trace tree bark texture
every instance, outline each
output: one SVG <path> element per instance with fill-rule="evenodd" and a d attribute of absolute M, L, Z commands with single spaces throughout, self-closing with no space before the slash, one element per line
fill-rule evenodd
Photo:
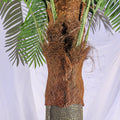
<path fill-rule="evenodd" d="M 81 46 L 76 47 L 77 38 L 80 26 L 80 14 L 83 15 L 80 13 L 81 1 L 82 0 L 55 0 L 56 9 L 58 17 L 55 23 L 54 24 L 50 9 L 49 11 L 48 9 L 49 20 L 48 31 L 47 30 L 48 39 L 48 43 L 44 43 L 43 53 L 46 59 L 48 68 L 48 77 L 46 90 L 45 95 L 45 105 L 47 106 L 46 111 L 47 116 L 46 120 L 83 120 L 80 118 L 81 114 L 82 107 L 84 104 L 83 98 L 84 94 L 84 86 L 82 76 L 82 68 L 84 60 L 85 60 L 90 49 L 90 47 L 86 47 L 84 43 L 81 44 Z"/>

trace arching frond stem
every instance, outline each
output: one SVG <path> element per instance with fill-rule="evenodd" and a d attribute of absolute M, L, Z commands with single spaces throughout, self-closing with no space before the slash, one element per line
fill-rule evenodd
<path fill-rule="evenodd" d="M 35 26 L 37 30 L 40 40 L 41 47 L 43 45 L 44 39 L 43 40 L 44 36 L 43 38 L 43 33 L 38 24 L 34 14 L 32 11 L 31 7 L 29 6 L 28 2 L 25 1 L 27 0 L 24 0 L 24 1 L 29 9 L 30 12 L 32 16 L 35 23 Z"/>
<path fill-rule="evenodd" d="M 51 7 L 53 16 L 54 24 L 56 20 L 57 19 L 57 15 L 55 7 L 54 0 L 50 0 Z"/>
<path fill-rule="evenodd" d="M 84 32 L 84 30 L 87 18 L 90 6 L 91 0 L 88 0 L 88 3 L 87 1 L 85 9 L 83 15 L 83 16 L 80 22 L 81 22 L 79 33 L 78 35 L 77 46 L 80 46 L 81 44 Z"/>
<path fill-rule="evenodd" d="M 93 9 L 93 14 L 89 23 L 88 29 L 85 37 L 85 42 L 87 42 L 89 34 L 90 29 L 92 22 L 93 19 L 96 12 L 101 4 L 103 0 L 99 0 L 97 4 L 95 9 Z M 93 6 L 93 8 L 94 8 L 94 7 Z"/>

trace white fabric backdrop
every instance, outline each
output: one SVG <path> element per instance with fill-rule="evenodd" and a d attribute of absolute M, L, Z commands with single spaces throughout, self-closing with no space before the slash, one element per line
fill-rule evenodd
<path fill-rule="evenodd" d="M 114 34 L 114 36 L 104 30 L 102 27 L 101 30 L 96 32 L 94 36 L 91 34 L 89 38 L 91 44 L 96 48 L 91 54 L 95 61 L 95 66 L 91 73 L 92 65 L 91 60 L 88 60 L 84 63 L 83 74 L 85 89 L 85 93 L 84 100 L 85 98 L 84 115 L 84 120 L 120 120 L 120 64 L 120 34 Z M 36 69 L 32 68 L 24 67 L 21 65 L 18 67 L 12 66 L 8 59 L 8 55 L 9 54 L 5 53 L 6 48 L 4 48 L 5 37 L 5 32 L 2 27 L 1 20 L 0 23 L 0 120 L 45 120 L 45 109 L 44 102 L 45 98 L 44 97 L 47 78 L 47 66 L 45 65 L 42 67 Z"/>

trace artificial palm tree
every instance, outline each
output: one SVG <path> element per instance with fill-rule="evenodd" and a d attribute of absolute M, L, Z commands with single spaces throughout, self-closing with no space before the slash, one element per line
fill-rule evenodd
<path fill-rule="evenodd" d="M 10 48 L 6 51 L 11 51 L 9 55 L 11 61 L 16 62 L 18 66 L 20 60 L 23 64 L 27 63 L 30 67 L 33 63 L 35 66 L 43 64 L 43 62 L 47 62 L 48 70 L 48 78 L 45 96 L 46 114 L 46 120 L 82 120 L 83 118 L 82 107 L 84 104 L 83 98 L 84 94 L 84 86 L 82 76 L 82 66 L 91 48 L 87 43 L 90 29 L 91 27 L 94 32 L 97 25 L 98 21 L 102 21 L 104 25 L 107 30 L 111 31 L 112 28 L 116 30 L 116 31 L 120 31 L 120 0 L 28 0 L 24 0 L 24 4 L 21 5 L 21 2 L 16 0 L 11 2 L 7 1 L 5 3 L 1 0 L 0 14 L 3 19 L 4 16 L 4 20 L 3 24 L 5 29 L 7 29 L 6 38 L 7 36 L 6 46 Z M 25 19 L 25 21 L 23 16 L 26 9 L 23 9 L 27 6 L 28 10 Z"/>

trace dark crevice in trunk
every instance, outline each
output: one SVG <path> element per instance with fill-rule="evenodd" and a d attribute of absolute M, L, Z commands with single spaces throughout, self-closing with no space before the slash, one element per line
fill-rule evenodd
<path fill-rule="evenodd" d="M 61 32 L 63 36 L 64 35 L 67 34 L 67 30 L 68 28 L 66 24 L 64 22 L 62 25 L 63 28 Z"/>

